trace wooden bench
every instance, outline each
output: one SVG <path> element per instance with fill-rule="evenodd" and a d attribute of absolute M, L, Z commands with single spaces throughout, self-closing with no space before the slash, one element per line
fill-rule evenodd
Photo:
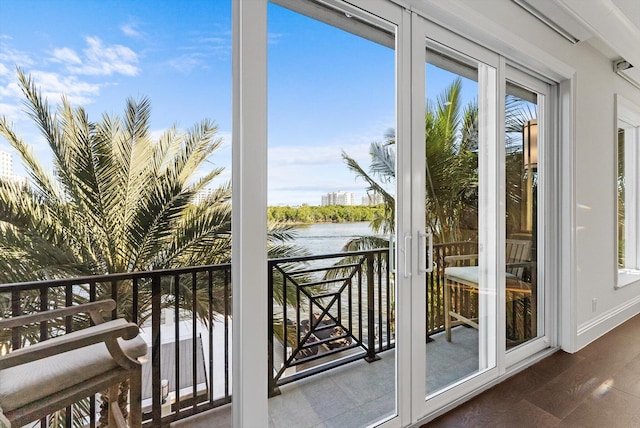
<path fill-rule="evenodd" d="M 12 329 L 87 312 L 95 325 L 21 348 L 0 356 L 0 427 L 20 427 L 30 422 L 37 420 L 95 394 L 108 390 L 109 404 L 109 426 L 123 427 L 127 425 L 118 405 L 119 384 L 129 378 L 130 391 L 129 423 L 131 427 L 141 427 L 141 364 L 137 359 L 147 354 L 147 344 L 139 335 L 138 325 L 119 319 L 105 322 L 99 311 L 112 311 L 117 305 L 112 299 L 94 302 L 0 320 L 0 329 Z"/>

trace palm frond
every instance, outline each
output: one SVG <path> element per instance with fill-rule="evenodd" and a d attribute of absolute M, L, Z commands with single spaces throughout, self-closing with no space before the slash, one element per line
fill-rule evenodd
<path fill-rule="evenodd" d="M 371 226 L 376 233 L 390 233 L 394 231 L 395 215 L 395 197 L 387 191 L 383 184 L 379 183 L 372 177 L 352 158 L 343 151 L 342 156 L 350 170 L 355 173 L 357 178 L 361 178 L 368 183 L 367 192 L 371 192 L 382 196 L 384 204 L 384 216 L 375 218 Z M 393 182 L 395 179 L 395 160 L 392 164 L 389 160 L 391 156 L 389 153 L 393 150 L 392 145 L 387 145 L 385 149 L 380 151 L 373 148 L 379 146 L 379 143 L 372 143 L 371 155 L 373 159 L 376 155 L 387 156 L 387 160 L 379 163 L 380 168 L 377 172 L 381 174 L 383 170 L 386 170 L 386 174 L 385 182 Z M 392 176 L 387 174 L 393 174 Z"/>
<path fill-rule="evenodd" d="M 370 150 L 371 160 L 370 169 L 371 173 L 380 179 L 382 182 L 387 183 L 394 181 L 396 176 L 395 169 L 396 171 L 396 163 L 394 146 L 389 144 L 375 143 L 371 143 Z"/>

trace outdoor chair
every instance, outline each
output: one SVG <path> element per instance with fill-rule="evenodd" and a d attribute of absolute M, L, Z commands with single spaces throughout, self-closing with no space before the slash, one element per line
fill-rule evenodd
<path fill-rule="evenodd" d="M 123 427 L 127 425 L 118 404 L 118 395 L 121 381 L 130 380 L 130 397 L 129 422 L 131 427 L 141 427 L 141 364 L 137 359 L 147 354 L 147 344 L 139 335 L 138 325 L 117 319 L 105 322 L 99 311 L 113 311 L 116 306 L 115 300 L 103 300 L 63 308 L 9 318 L 0 320 L 0 331 L 67 317 L 71 317 L 87 312 L 95 325 L 20 348 L 0 357 L 0 427 L 21 427 L 30 422 L 37 420 L 95 394 L 108 390 L 109 408 L 109 426 Z"/>
<path fill-rule="evenodd" d="M 467 314 L 463 314 L 459 304 L 452 308 L 452 299 L 453 295 L 460 296 L 465 292 L 470 296 L 479 293 L 479 267 L 477 266 L 478 254 L 466 254 L 464 255 L 453 255 L 445 257 L 444 282 L 444 306 L 446 341 L 451 342 L 451 329 L 454 325 L 465 324 L 476 329 L 479 327 L 477 318 Z M 525 240 L 507 239 L 506 246 L 506 301 L 511 302 L 517 299 L 521 299 L 532 296 L 532 289 L 530 281 L 526 275 L 531 264 L 531 240 Z M 535 299 L 531 298 L 533 306 Z"/>

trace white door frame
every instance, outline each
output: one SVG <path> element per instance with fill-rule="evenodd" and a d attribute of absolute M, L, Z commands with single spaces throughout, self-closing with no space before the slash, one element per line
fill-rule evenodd
<path fill-rule="evenodd" d="M 233 323 L 232 330 L 232 418 L 234 427 L 268 427 L 268 415 L 267 324 L 255 320 L 267 320 L 267 249 L 266 245 L 267 205 L 267 115 L 267 0 L 234 0 L 232 4 L 232 44 L 233 48 L 232 73 L 233 78 L 232 125 L 232 286 Z"/>
<path fill-rule="evenodd" d="M 338 0 L 323 0 L 327 4 L 344 8 L 356 7 L 367 10 L 396 25 L 397 155 L 397 293 L 396 390 L 399 416 L 384 423 L 383 428 L 405 426 L 455 405 L 483 387 L 495 381 L 507 369 L 504 354 L 504 296 L 504 248 L 497 242 L 504 242 L 504 208 L 499 202 L 504 189 L 504 136 L 503 128 L 505 59 L 453 33 L 390 1 L 380 0 L 348 0 L 349 6 Z M 420 269 L 419 235 L 424 231 L 424 152 L 424 53 L 426 36 L 479 60 L 479 104 L 486 113 L 479 118 L 481 124 L 479 169 L 483 178 L 480 193 L 480 234 L 481 272 L 485 284 L 500 284 L 480 306 L 486 318 L 480 340 L 494 346 L 484 351 L 489 369 L 425 400 L 425 360 L 424 327 L 425 275 Z M 268 425 L 267 368 L 267 327 L 255 319 L 267 320 L 267 253 L 266 249 L 267 171 L 267 0 L 233 0 L 233 46 L 233 235 L 232 258 L 234 326 L 233 331 L 233 425 L 239 427 L 259 427 Z"/>
<path fill-rule="evenodd" d="M 232 31 L 233 47 L 233 171 L 232 267 L 233 283 L 233 309 L 234 317 L 232 349 L 234 355 L 232 385 L 234 399 L 232 405 L 233 427 L 267 427 L 269 418 L 267 391 L 267 326 L 254 320 L 267 319 L 267 252 L 266 248 L 267 172 L 267 0 L 234 0 L 233 5 Z M 409 13 L 394 3 L 382 0 L 350 0 L 351 5 L 335 0 L 324 0 L 326 4 L 348 11 L 353 7 L 375 12 L 375 16 L 395 24 L 398 29 L 396 37 L 396 88 L 404 87 L 408 89 L 397 91 L 397 137 L 404 139 L 410 130 L 408 115 L 409 72 L 407 57 L 410 51 L 409 36 Z M 398 331 L 396 338 L 396 382 L 399 417 L 393 418 L 379 426 L 386 427 L 407 426 L 410 422 L 411 354 L 409 328 L 411 324 L 410 313 L 410 291 L 400 280 L 397 285 L 399 292 L 397 297 Z M 410 228 L 409 215 L 398 217 L 398 237 Z M 398 266 L 405 265 L 404 255 L 398 252 Z M 405 185 L 410 186 L 411 175 L 397 181 L 405 181 Z M 408 202 L 399 195 L 397 202 L 400 206 Z M 288 0 L 275 0 L 281 5 Z"/>

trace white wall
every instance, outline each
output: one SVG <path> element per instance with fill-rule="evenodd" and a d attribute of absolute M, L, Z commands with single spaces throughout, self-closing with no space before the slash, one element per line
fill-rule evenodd
<path fill-rule="evenodd" d="M 567 78 L 571 69 L 575 80 L 573 144 L 575 149 L 574 179 L 575 183 L 575 248 L 575 266 L 564 264 L 560 269 L 572 269 L 575 302 L 571 340 L 564 339 L 562 346 L 571 352 L 577 350 L 628 318 L 640 312 L 640 282 L 615 290 L 616 260 L 615 236 L 616 226 L 615 210 L 616 198 L 614 183 L 616 175 L 614 156 L 615 140 L 614 93 L 619 93 L 640 106 L 640 91 L 614 73 L 610 60 L 586 41 L 572 44 L 554 32 L 509 0 L 453 0 L 438 12 L 439 2 L 433 0 L 427 10 L 442 22 L 486 46 L 526 64 L 556 79 Z M 562 311 L 569 310 L 570 302 L 563 302 Z M 592 311 L 592 299 L 597 299 L 596 310 Z"/>

